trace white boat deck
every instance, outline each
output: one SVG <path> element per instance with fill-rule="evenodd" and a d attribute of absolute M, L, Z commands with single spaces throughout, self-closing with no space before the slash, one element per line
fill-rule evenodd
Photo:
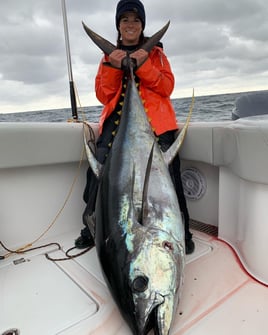
<path fill-rule="evenodd" d="M 0 199 L 1 203 L 0 220 L 0 240 L 12 249 L 20 247 L 41 235 L 55 219 L 56 223 L 41 243 L 58 242 L 64 251 L 58 251 L 55 245 L 20 255 L 13 255 L 0 261 L 0 335 L 90 335 L 131 335 L 130 331 L 120 315 L 103 280 L 94 248 L 79 258 L 53 263 L 44 256 L 47 251 L 51 257 L 64 257 L 66 250 L 73 246 L 74 240 L 80 233 L 81 217 L 85 205 L 82 200 L 87 164 L 81 157 L 83 146 L 83 125 L 78 123 L 0 123 Z M 188 202 L 191 218 L 217 227 L 219 237 L 233 246 L 237 254 L 224 242 L 204 233 L 194 230 L 196 249 L 193 255 L 187 256 L 184 287 L 171 335 L 268 335 L 267 316 L 268 307 L 268 270 L 266 258 L 268 251 L 267 237 L 268 159 L 268 118 L 260 120 L 247 120 L 212 123 L 193 123 L 189 128 L 181 151 L 182 169 L 195 168 L 203 175 L 207 192 L 199 199 Z M 0 246 L 0 255 L 7 253 Z M 18 332 L 6 332 L 10 329 L 18 329 Z M 246 272 L 241 261 L 251 275 Z M 94 128 L 97 133 L 97 123 Z"/>
<path fill-rule="evenodd" d="M 18 329 L 20 335 L 52 335 L 56 334 L 73 335 L 86 335 L 90 334 L 101 335 L 127 335 L 131 333 L 118 311 L 104 282 L 94 248 L 87 253 L 71 260 L 52 263 L 43 254 L 48 251 L 51 257 L 65 257 L 64 251 L 55 251 L 57 246 L 50 246 L 44 249 L 40 249 L 20 255 L 14 255 L 0 261 L 0 295 L 1 299 L 0 330 L 1 335 L 9 329 L 14 328 Z M 193 231 L 196 248 L 195 252 L 187 257 L 185 280 L 182 297 L 178 307 L 176 319 L 171 331 L 172 335 L 224 335 L 228 334 L 232 335 L 267 334 L 268 291 L 266 286 L 259 283 L 246 273 L 232 249 L 225 243 L 211 236 L 197 231 Z M 65 251 L 73 246 L 73 242 L 79 233 L 77 230 L 59 237 L 52 242 L 59 242 Z M 0 255 L 4 254 L 0 247 Z M 14 261 L 19 260 L 17 265 Z"/>

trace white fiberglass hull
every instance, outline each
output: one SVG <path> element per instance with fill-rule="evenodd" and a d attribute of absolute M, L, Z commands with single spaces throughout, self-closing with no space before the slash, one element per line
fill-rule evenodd
<path fill-rule="evenodd" d="M 33 247 L 53 242 L 60 243 L 62 250 L 58 251 L 55 244 L 23 254 L 13 254 L 0 261 L 0 298 L 1 302 L 0 325 L 0 334 L 12 328 L 19 330 L 21 335 L 88 334 L 131 334 L 117 309 L 103 280 L 94 248 L 84 255 L 74 259 L 55 263 L 46 259 L 45 253 L 57 258 L 65 257 L 65 251 L 70 248 L 83 227 L 81 217 L 84 207 L 82 196 L 88 164 L 84 156 L 79 169 L 79 163 L 83 146 L 83 126 L 77 123 L 1 123 L 0 128 L 0 199 L 1 203 L 0 218 L 0 239 L 9 249 L 16 249 L 34 241 L 55 221 L 52 227 Z M 268 270 L 265 260 L 268 250 L 266 239 L 268 229 L 265 209 L 268 190 L 267 158 L 268 128 L 267 119 L 261 122 L 244 120 L 224 123 L 197 123 L 190 125 L 181 153 L 182 171 L 194 167 L 205 177 L 206 189 L 203 196 L 197 200 L 188 200 L 189 211 L 192 219 L 216 227 L 219 233 L 218 237 L 193 230 L 196 249 L 194 253 L 187 257 L 187 261 L 183 294 L 171 334 L 242 334 L 265 333 L 266 313 L 268 306 Z M 0 246 L 0 256 L 8 253 Z"/>

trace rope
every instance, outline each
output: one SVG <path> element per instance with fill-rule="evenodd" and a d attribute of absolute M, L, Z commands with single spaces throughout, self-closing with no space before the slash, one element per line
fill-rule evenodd
<path fill-rule="evenodd" d="M 0 244 L 8 253 L 0 257 L 0 261 L 8 257 L 13 254 L 20 254 L 45 247 L 51 245 L 57 245 L 61 249 L 60 245 L 57 243 L 53 243 L 44 245 L 37 247 L 31 247 L 36 243 L 52 228 L 63 211 L 66 205 L 69 200 L 74 188 L 76 182 L 78 178 L 85 153 L 85 147 L 83 146 L 81 153 L 77 171 L 74 178 L 70 188 L 66 197 L 63 204 L 56 215 L 52 221 L 42 234 L 30 243 L 27 244 L 15 250 L 8 249 L 0 240 Z M 92 147 L 93 145 L 96 150 L 95 143 L 95 138 L 93 129 L 86 123 L 85 119 L 85 114 L 81 105 L 76 85 L 75 86 L 75 90 L 76 96 L 79 102 L 79 105 L 81 109 L 83 117 L 83 129 L 85 135 L 85 130 L 84 126 L 87 125 L 89 130 L 90 136 L 89 135 L 88 145 Z M 79 256 L 85 253 L 91 249 L 91 247 L 84 250 L 76 255 L 69 256 L 68 253 L 76 247 L 74 247 L 67 250 L 66 254 L 66 258 L 62 259 L 54 259 L 45 254 L 47 259 L 55 261 L 65 260 L 74 258 Z M 81 121 L 73 120 L 71 122 L 79 122 Z M 72 120 L 67 120 L 69 122 Z"/>
<path fill-rule="evenodd" d="M 73 250 L 77 248 L 75 247 L 69 248 L 65 253 L 66 257 L 62 258 L 55 258 L 51 257 L 46 253 L 45 252 L 45 257 L 49 260 L 54 262 L 59 261 L 64 261 L 68 260 L 73 259 L 82 255 L 86 253 L 94 247 L 92 246 L 90 246 L 77 254 L 73 255 L 69 255 L 69 253 Z"/>
<path fill-rule="evenodd" d="M 8 251 L 10 253 L 7 255 L 14 254 L 24 254 L 24 253 L 39 249 L 54 245 L 56 245 L 60 251 L 61 247 L 60 244 L 55 242 L 49 243 L 41 246 L 30 248 L 26 250 L 23 251 L 21 250 L 22 248 L 16 250 L 12 250 L 5 246 L 3 242 L 1 241 L 0 240 L 0 245 L 2 246 L 4 250 Z M 4 256 L 0 256 L 4 258 L 6 257 Z"/>
<path fill-rule="evenodd" d="M 58 250 L 62 250 L 61 246 L 59 243 L 55 242 L 50 243 L 36 247 L 30 248 L 26 250 L 22 251 L 16 250 L 12 250 L 8 248 L 4 245 L 2 241 L 0 241 L 0 245 L 2 246 L 4 250 L 8 251 L 10 253 L 7 255 L 14 254 L 22 254 L 35 250 L 45 248 L 51 246 L 57 246 Z M 66 257 L 62 258 L 53 258 L 48 255 L 48 253 L 45 253 L 45 256 L 48 260 L 53 261 L 63 261 L 73 259 L 82 255 L 88 252 L 94 246 L 90 246 L 77 254 L 73 255 L 69 255 L 69 253 L 75 249 L 78 249 L 75 247 L 69 248 L 65 253 Z M 4 259 L 6 257 L 4 256 L 0 256 L 0 259 Z"/>
<path fill-rule="evenodd" d="M 82 163 L 84 155 L 85 150 L 83 146 L 80 158 L 79 163 L 76 174 L 67 195 L 66 199 L 65 199 L 63 204 L 58 212 L 52 221 L 43 233 L 42 233 L 34 240 L 30 243 L 26 244 L 26 245 L 15 250 L 9 251 L 9 253 L 1 257 L 7 258 L 12 254 L 18 254 L 29 251 L 29 250 L 33 250 L 35 248 L 30 248 L 41 239 L 53 226 L 63 211 L 73 191 L 76 182 L 78 178 Z M 4 249 L 8 251 L 8 248 L 4 248 Z M 1 244 L 2 246 L 2 241 Z"/>

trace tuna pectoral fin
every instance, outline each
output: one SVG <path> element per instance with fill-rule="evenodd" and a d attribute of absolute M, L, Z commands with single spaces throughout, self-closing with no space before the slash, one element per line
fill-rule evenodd
<path fill-rule="evenodd" d="M 149 180 L 152 166 L 153 154 L 154 149 L 155 145 L 155 143 L 154 141 L 152 147 L 147 164 L 145 176 L 143 189 L 142 204 L 142 211 L 141 209 L 142 216 L 140 219 L 140 223 L 143 224 L 143 218 L 147 216 L 149 211 L 148 200 L 148 192 Z"/>
<path fill-rule="evenodd" d="M 179 135 L 169 149 L 165 152 L 163 154 L 164 159 L 167 165 L 168 165 L 172 162 L 174 158 L 177 154 L 184 140 L 190 121 L 194 105 L 194 91 L 193 89 L 192 99 L 190 109 L 185 123 L 183 128 L 180 132 Z"/>
<path fill-rule="evenodd" d="M 91 168 L 97 179 L 99 179 L 100 173 L 102 169 L 102 164 L 100 164 L 97 160 L 95 156 L 94 147 L 95 149 L 95 141 L 94 132 L 92 128 L 88 124 L 84 122 L 84 128 L 83 126 L 84 132 L 84 143 L 87 157 Z"/>
<path fill-rule="evenodd" d="M 134 203 L 132 203 L 131 209 L 135 210 L 133 215 L 136 219 L 139 224 L 143 225 L 144 221 L 144 217 L 145 219 L 147 217 L 150 210 L 148 200 L 148 192 L 149 182 L 152 165 L 154 146 L 155 148 L 155 142 L 153 142 L 149 157 L 147 163 L 144 180 L 142 194 L 142 198 L 141 209 L 139 208 L 135 208 Z M 134 199 L 136 175 L 136 166 L 134 162 L 133 166 L 132 177 L 132 185 L 130 191 L 130 199 Z M 140 174 L 139 170 L 137 174 Z"/>

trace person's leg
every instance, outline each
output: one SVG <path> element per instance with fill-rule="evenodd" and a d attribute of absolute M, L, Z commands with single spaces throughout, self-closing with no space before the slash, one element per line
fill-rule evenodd
<path fill-rule="evenodd" d="M 95 228 L 95 217 L 94 213 L 95 209 L 95 205 L 98 189 L 98 181 L 91 168 L 89 167 L 87 171 L 87 178 L 86 184 L 83 195 L 83 199 L 86 203 L 86 207 L 83 213 L 82 218 L 83 223 L 85 226 L 81 231 L 80 235 L 75 241 L 75 246 L 78 248 L 85 248 L 94 245 L 94 237 L 93 239 Z M 102 133 L 99 137 L 96 143 L 96 159 L 103 165 L 105 161 L 110 149 L 110 145 L 113 141 L 114 137 L 114 131 L 118 126 L 118 122 L 115 122 L 120 118 L 120 114 L 114 113 L 106 120 L 104 124 Z"/>
<path fill-rule="evenodd" d="M 178 154 L 174 159 L 169 168 L 170 169 L 170 173 L 172 177 L 177 195 L 181 212 L 182 212 L 184 221 L 185 237 L 186 254 L 190 254 L 194 251 L 195 247 L 194 243 L 192 239 L 192 233 L 190 232 L 189 223 L 190 219 L 188 210 L 186 200 L 184 193 L 183 186 L 181 178 L 180 165 L 180 159 Z"/>
<path fill-rule="evenodd" d="M 83 213 L 82 218 L 83 223 L 85 226 L 81 231 L 80 235 L 75 241 L 75 246 L 80 249 L 88 247 L 94 244 L 94 240 L 93 236 L 95 235 L 95 204 L 97 196 L 99 182 L 97 178 L 94 174 L 91 168 L 89 166 L 87 173 L 87 180 L 83 195 L 83 199 L 86 203 L 86 207 Z M 97 143 L 96 158 L 100 163 L 104 162 L 109 150 L 108 146 L 104 148 L 99 145 L 102 143 Z"/>
<path fill-rule="evenodd" d="M 189 227 L 189 221 L 190 219 L 188 210 L 186 200 L 184 193 L 183 186 L 181 178 L 180 165 L 180 160 L 179 155 L 177 155 L 172 162 L 169 167 L 169 171 L 174 185 L 178 200 L 181 211 L 183 215 L 185 235 L 186 254 L 191 254 L 194 250 L 195 247 Z M 162 151 L 166 152 L 174 141 L 175 137 L 175 131 L 169 131 L 159 136 L 159 144 Z"/>
<path fill-rule="evenodd" d="M 92 232 L 94 228 L 94 215 L 95 203 L 97 194 L 98 186 L 98 181 L 90 167 L 89 166 L 87 173 L 87 180 L 85 189 L 83 195 L 83 199 L 85 202 L 87 204 L 82 216 L 82 220 L 85 227 L 81 230 L 80 235 L 75 241 L 75 246 L 80 249 L 86 248 L 94 245 L 94 240 Z M 90 225 L 92 229 L 88 229 Z"/>

